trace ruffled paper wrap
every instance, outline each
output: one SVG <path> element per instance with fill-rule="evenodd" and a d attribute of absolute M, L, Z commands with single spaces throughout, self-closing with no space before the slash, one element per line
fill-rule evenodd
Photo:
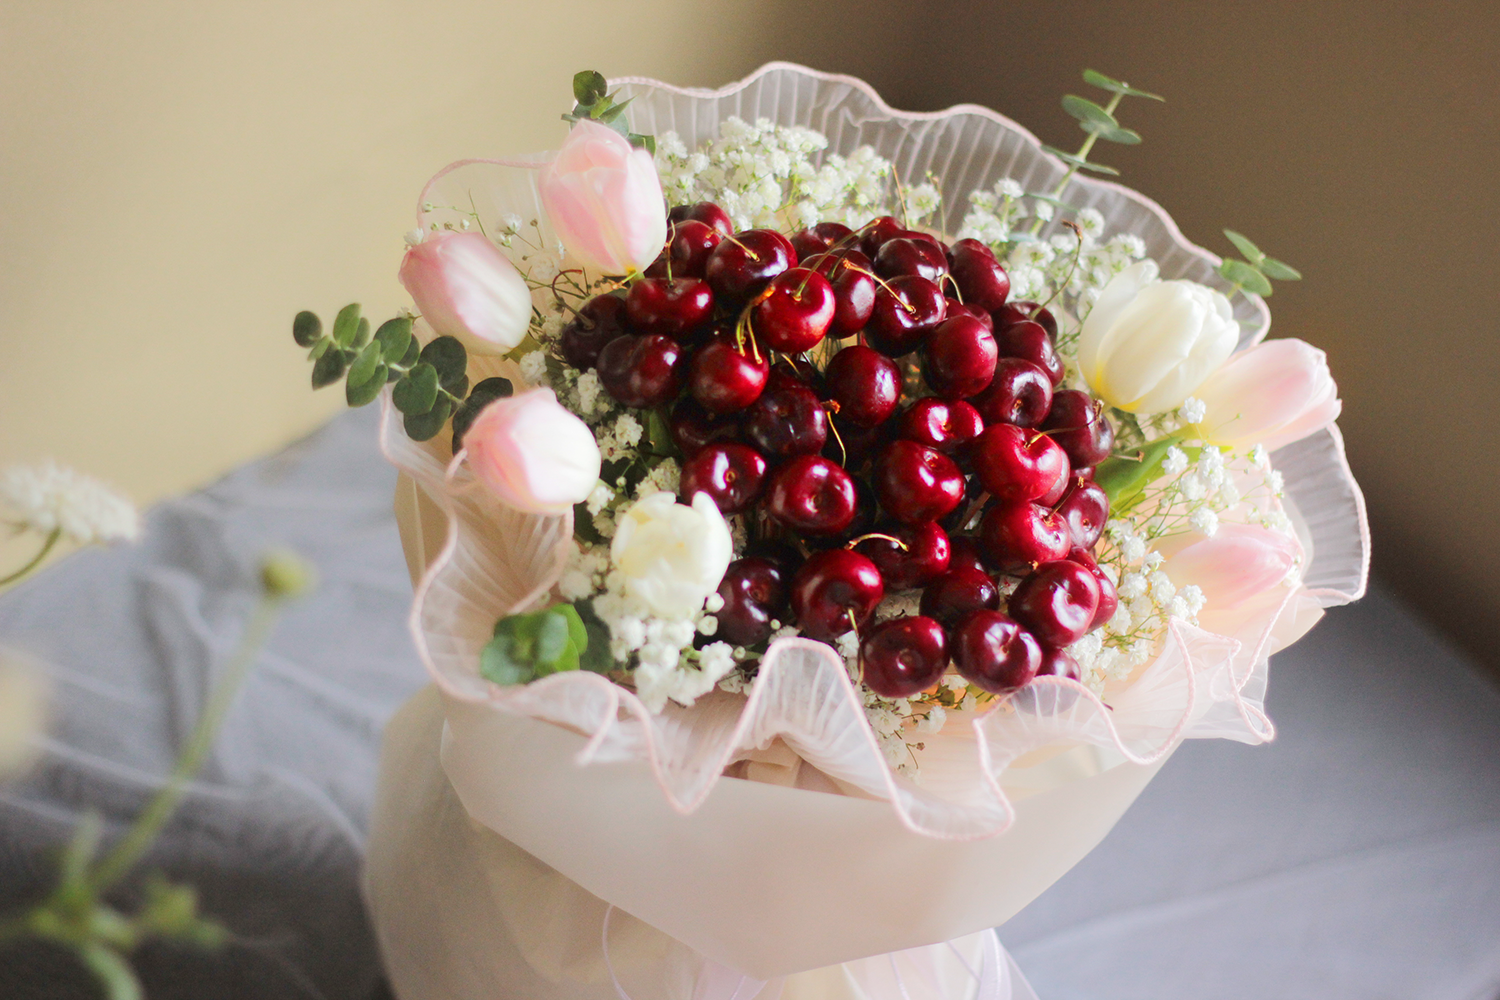
<path fill-rule="evenodd" d="M 1274 453 L 1305 554 L 1303 578 L 1230 615 L 1205 616 L 1199 628 L 1174 622 L 1160 655 L 1107 707 L 1083 686 L 1063 678 L 1041 677 L 976 718 L 953 712 L 942 733 L 924 735 L 919 783 L 889 769 L 841 660 L 824 644 L 794 639 L 774 643 L 748 696 L 717 692 L 653 716 L 631 692 L 589 672 L 556 674 L 523 687 L 497 688 L 478 675 L 478 657 L 498 618 L 545 602 L 563 567 L 572 518 L 526 516 L 497 503 L 453 459 L 442 436 L 423 445 L 408 440 L 387 398 L 381 446 L 403 473 L 396 498 L 403 542 L 418 585 L 410 621 L 417 649 L 440 691 L 446 721 L 438 751 L 444 775 L 466 816 L 562 879 L 719 965 L 762 980 L 973 935 L 1004 922 L 1096 846 L 1182 738 L 1222 737 L 1258 744 L 1274 734 L 1262 708 L 1268 656 L 1303 634 L 1326 608 L 1361 596 L 1369 563 L 1364 505 L 1335 426 Z M 870 144 L 905 178 L 935 174 L 947 198 L 946 230 L 957 230 L 967 192 L 1010 176 L 1029 190 L 1050 190 L 1066 172 L 1027 131 L 989 110 L 967 105 L 931 115 L 893 112 L 862 82 L 774 63 L 722 91 L 687 91 L 644 80 L 618 81 L 640 133 L 675 131 L 690 145 L 712 136 L 729 115 L 808 126 L 828 135 L 832 153 Z M 387 764 L 371 847 L 370 898 L 388 955 L 400 947 L 391 929 L 412 923 L 403 887 L 425 877 L 412 820 L 423 800 L 406 796 L 421 756 Z M 487 225 L 513 213 L 551 233 L 535 192 L 535 172 L 520 161 L 466 161 L 442 172 L 422 195 L 422 224 L 457 220 L 444 205 L 475 206 Z M 1164 275 L 1219 285 L 1213 255 L 1188 243 L 1158 205 L 1114 183 L 1075 177 L 1067 199 L 1102 212 L 1109 228 L 1139 235 Z M 1244 347 L 1264 337 L 1270 318 L 1258 298 L 1236 297 Z M 554 921 L 535 947 L 578 930 L 539 897 L 527 902 Z M 520 375 L 508 362 L 474 359 L 470 376 Z M 491 868 L 480 851 L 449 862 Z"/>

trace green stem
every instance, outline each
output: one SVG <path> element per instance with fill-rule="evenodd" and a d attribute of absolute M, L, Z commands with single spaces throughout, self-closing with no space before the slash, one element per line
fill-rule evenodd
<path fill-rule="evenodd" d="M 1070 164 L 1066 174 L 1052 193 L 1052 198 L 1060 198 L 1079 168 L 1075 165 Z M 1088 154 L 1092 149 L 1098 138 L 1098 133 L 1090 133 L 1080 147 L 1075 155 L 1081 160 L 1086 160 Z M 1124 95 L 1117 91 L 1104 109 L 1108 114 L 1113 115 Z M 1043 220 L 1037 219 L 1031 230 L 1031 235 L 1035 236 L 1039 233 L 1044 224 Z"/>
<path fill-rule="evenodd" d="M 44 560 L 60 539 L 62 528 L 55 528 L 49 534 L 39 552 L 25 565 L 13 573 L 0 579 L 0 587 L 6 586 L 22 579 L 38 567 Z"/>

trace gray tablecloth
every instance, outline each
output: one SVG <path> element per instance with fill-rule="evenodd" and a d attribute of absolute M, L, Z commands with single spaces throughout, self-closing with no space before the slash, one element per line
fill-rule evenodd
<path fill-rule="evenodd" d="M 357 875 L 382 723 L 424 680 L 403 627 L 410 592 L 389 505 L 394 476 L 375 450 L 373 410 L 346 414 L 303 442 L 151 512 L 143 545 L 78 555 L 0 600 L 0 641 L 29 648 L 53 664 L 58 715 L 42 766 L 24 782 L 0 788 L 0 911 L 44 890 L 45 858 L 86 804 L 117 824 L 137 810 L 168 767 L 253 602 L 256 556 L 272 544 L 291 545 L 318 564 L 323 584 L 283 619 L 225 728 L 215 755 L 152 862 L 200 886 L 205 902 L 236 934 L 230 950 L 210 957 L 155 947 L 140 956 L 152 998 L 370 997 L 381 990 L 379 964 L 358 896 Z M 1100 848 L 1001 933 L 1043 1000 L 1248 1000 L 1252 998 L 1496 1000 L 1500 984 L 1500 697 L 1437 638 L 1378 591 L 1359 606 L 1339 610 L 1273 665 L 1269 707 L 1282 735 L 1269 748 L 1200 741 L 1184 746 Z M 92 996 L 60 955 L 0 951 L 0 998 Z"/>

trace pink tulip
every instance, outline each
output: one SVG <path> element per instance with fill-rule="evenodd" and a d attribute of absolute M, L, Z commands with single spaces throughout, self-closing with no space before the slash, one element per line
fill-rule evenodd
<path fill-rule="evenodd" d="M 511 261 L 481 233 L 453 231 L 429 234 L 424 241 L 408 249 L 398 276 L 427 323 L 440 335 L 456 336 L 474 354 L 504 354 L 518 345 L 527 334 L 532 313 L 532 299 L 525 281 Z"/>
<path fill-rule="evenodd" d="M 1259 444 L 1272 451 L 1332 424 L 1342 409 L 1324 352 L 1294 338 L 1267 341 L 1235 355 L 1199 386 L 1194 394 L 1206 404 L 1206 414 L 1200 425 L 1207 441 L 1241 449 Z"/>
<path fill-rule="evenodd" d="M 1162 568 L 1177 587 L 1196 585 L 1204 592 L 1207 609 L 1215 611 L 1233 609 L 1281 582 L 1292 569 L 1301 551 L 1299 542 L 1285 534 L 1258 526 L 1222 521 L 1212 536 L 1191 542 L 1167 557 Z"/>
<path fill-rule="evenodd" d="M 582 420 L 558 403 L 552 389 L 534 389 L 512 397 L 498 399 L 484 407 L 463 438 L 469 464 L 476 477 L 505 504 L 527 512 L 546 515 L 562 514 L 586 499 L 598 482 L 602 459 L 592 431 Z"/>
<path fill-rule="evenodd" d="M 600 275 L 623 275 L 642 270 L 658 256 L 666 240 L 667 228 L 663 190 L 650 152 L 633 146 L 615 130 L 588 119 L 576 123 L 555 159 L 543 168 L 538 181 L 539 197 L 558 236 L 576 262 Z"/>

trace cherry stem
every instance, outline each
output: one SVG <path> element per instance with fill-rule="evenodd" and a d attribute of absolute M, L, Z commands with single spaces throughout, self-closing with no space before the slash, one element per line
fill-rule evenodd
<path fill-rule="evenodd" d="M 840 467 L 846 466 L 848 457 L 847 449 L 837 428 L 835 423 L 830 417 L 828 424 L 829 429 L 839 446 L 841 455 Z M 823 403 L 824 408 L 831 414 L 837 413 L 839 408 L 837 401 L 830 400 Z"/>
<path fill-rule="evenodd" d="M 669 232 L 663 250 L 669 288 L 673 284 L 671 244 L 674 242 L 677 223 L 674 219 L 670 224 Z"/>
<path fill-rule="evenodd" d="M 897 291 L 889 283 L 873 272 L 852 264 L 848 264 L 846 260 L 846 266 L 859 273 L 869 276 L 900 304 L 908 314 L 915 315 L 916 311 L 915 307 L 902 298 Z"/>
<path fill-rule="evenodd" d="M 846 616 L 857 639 L 859 638 L 859 632 L 858 623 L 852 608 L 846 608 Z M 862 671 L 862 663 L 861 665 L 861 673 Z"/>
<path fill-rule="evenodd" d="M 945 281 L 951 285 L 953 289 L 955 298 L 960 304 L 964 303 L 961 291 L 955 278 L 949 273 L 944 272 L 940 281 Z"/>
<path fill-rule="evenodd" d="M 888 541 L 904 552 L 909 550 L 908 544 L 896 537 L 888 534 L 877 532 L 871 532 L 852 539 L 846 544 L 845 548 L 852 550 L 858 545 L 869 540 L 876 539 Z"/>
<path fill-rule="evenodd" d="M 730 235 L 724 235 L 723 239 L 740 248 L 746 253 L 750 260 L 757 262 L 761 262 L 761 257 L 750 248 Z"/>
<path fill-rule="evenodd" d="M 1038 304 L 1028 317 L 1028 321 L 1035 321 L 1037 316 L 1058 297 L 1071 281 L 1077 270 L 1083 246 L 1084 237 L 1081 228 L 1071 220 L 1061 223 L 1073 231 L 1077 240 L 1069 272 L 1058 286 L 1045 302 Z"/>
<path fill-rule="evenodd" d="M 911 229 L 911 223 L 903 185 L 899 176 L 899 172 L 892 168 L 892 178 L 895 186 L 899 204 L 902 212 L 902 220 L 905 228 Z"/>

